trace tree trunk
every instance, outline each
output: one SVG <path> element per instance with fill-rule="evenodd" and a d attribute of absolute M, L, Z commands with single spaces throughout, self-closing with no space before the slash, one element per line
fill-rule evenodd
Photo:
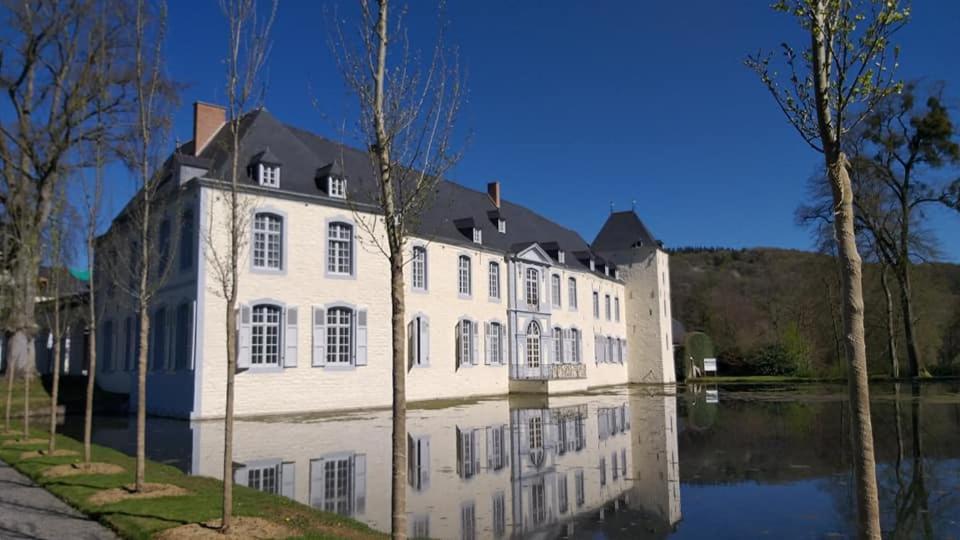
<path fill-rule="evenodd" d="M 406 517 L 405 506 L 406 484 L 406 453 L 407 449 L 405 384 L 406 364 L 404 356 L 405 348 L 405 325 L 404 284 L 402 258 L 402 251 L 391 255 L 390 261 L 391 267 L 392 338 L 393 384 L 393 427 L 392 440 L 393 444 L 392 479 L 392 539 L 406 539 Z"/>
<path fill-rule="evenodd" d="M 221 532 L 225 533 L 229 531 L 232 519 L 233 487 L 233 442 L 234 386 L 237 358 L 237 324 L 236 301 L 228 301 L 226 308 L 227 357 L 226 394 L 224 428 L 223 490 L 223 505 L 221 527 Z"/>
<path fill-rule="evenodd" d="M 922 365 L 920 360 L 917 336 L 915 330 L 915 321 L 913 312 L 911 282 L 909 265 L 909 261 L 902 261 L 899 269 L 900 295 L 901 312 L 903 320 L 908 361 L 911 377 L 919 377 L 922 373 Z"/>
<path fill-rule="evenodd" d="M 89 463 L 91 459 L 93 403 L 96 385 L 97 361 L 97 319 L 95 291 L 94 268 L 95 258 L 93 225 L 87 232 L 87 249 L 88 265 L 90 269 L 89 284 L 87 293 L 88 305 L 88 329 L 87 352 L 89 360 L 84 411 L 83 458 L 85 463 Z"/>
<path fill-rule="evenodd" d="M 54 302 L 53 333 L 53 362 L 51 367 L 52 373 L 52 386 L 50 400 L 50 412 L 49 431 L 48 452 L 53 453 L 56 448 L 57 415 L 58 396 L 60 379 L 61 351 L 60 319 L 59 312 L 60 308 L 59 295 L 59 290 L 56 294 Z"/>
<path fill-rule="evenodd" d="M 839 256 L 843 269 L 843 316 L 846 353 L 849 367 L 848 378 L 854 451 L 854 470 L 856 483 L 858 527 L 859 538 L 881 539 L 881 535 L 873 437 L 870 409 L 869 386 L 864 334 L 864 308 L 862 288 L 862 263 L 857 249 L 854 223 L 852 186 L 847 169 L 847 162 L 843 152 L 827 150 L 827 168 L 832 187 L 836 217 L 834 223 Z"/>
<path fill-rule="evenodd" d="M 891 365 L 891 377 L 895 378 L 899 378 L 899 367 L 895 337 L 895 329 L 893 301 L 887 277 L 888 269 L 887 265 L 881 264 L 881 283 L 885 298 L 885 305 L 886 325 L 888 354 Z"/>
<path fill-rule="evenodd" d="M 140 345 L 137 373 L 138 380 L 137 405 L 136 454 L 135 491 L 143 492 L 145 481 L 145 453 L 146 393 L 147 363 L 149 348 L 148 339 L 150 327 L 150 321 L 147 304 L 140 300 L 138 308 L 138 315 L 140 322 L 140 334 L 138 338 Z M 146 273 L 144 272 L 142 283 L 146 278 Z"/>
<path fill-rule="evenodd" d="M 13 403 L 13 389 L 15 385 L 15 380 L 16 364 L 15 358 L 12 353 L 13 351 L 13 345 L 12 347 L 13 337 L 6 341 L 8 345 L 6 367 L 7 389 L 5 407 L 5 421 L 4 428 L 5 432 L 11 431 L 11 411 Z"/>

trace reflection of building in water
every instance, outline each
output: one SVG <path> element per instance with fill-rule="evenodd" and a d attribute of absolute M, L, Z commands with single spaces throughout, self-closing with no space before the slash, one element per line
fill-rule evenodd
<path fill-rule="evenodd" d="M 557 537 L 594 526 L 595 518 L 609 518 L 611 510 L 627 509 L 644 514 L 644 531 L 666 531 L 680 519 L 674 395 L 628 400 L 627 396 L 599 396 L 586 403 L 583 397 L 554 397 L 533 407 L 497 400 L 435 411 L 413 410 L 408 413 L 408 520 L 410 537 L 459 538 Z M 383 531 L 390 527 L 390 415 L 376 412 L 329 420 L 265 421 L 237 421 L 235 431 L 236 481 L 249 487 L 283 495 L 321 509 L 353 517 Z M 221 422 L 194 422 L 193 473 L 216 476 L 221 469 L 222 427 Z"/>

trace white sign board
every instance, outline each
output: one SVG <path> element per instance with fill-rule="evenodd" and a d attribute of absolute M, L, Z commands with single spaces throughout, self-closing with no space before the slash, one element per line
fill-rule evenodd
<path fill-rule="evenodd" d="M 719 394 L 718 390 L 706 390 L 706 404 L 719 404 Z"/>
<path fill-rule="evenodd" d="M 712 372 L 717 373 L 717 362 L 716 358 L 704 358 L 703 362 L 704 364 L 704 372 Z"/>

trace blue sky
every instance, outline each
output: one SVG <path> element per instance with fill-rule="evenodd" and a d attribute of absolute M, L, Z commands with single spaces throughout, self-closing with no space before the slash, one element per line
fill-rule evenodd
<path fill-rule="evenodd" d="M 786 39 L 798 44 L 802 39 L 790 18 L 770 11 L 765 0 L 667 2 L 482 1 L 449 3 L 452 40 L 459 46 L 470 90 L 459 127 L 472 133 L 462 161 L 448 176 L 477 190 L 493 179 L 503 182 L 503 195 L 577 230 L 590 242 L 613 205 L 619 211 L 634 206 L 653 232 L 668 245 L 771 246 L 810 249 L 809 233 L 794 224 L 794 210 L 804 197 L 805 183 L 822 159 L 794 133 L 754 74 L 741 64 L 745 55 L 760 48 L 771 49 Z M 355 101 L 342 86 L 328 47 L 324 3 L 287 1 L 280 4 L 268 77 L 265 107 L 283 121 L 337 138 L 339 124 L 349 117 Z M 188 85 L 175 124 L 175 136 L 182 142 L 191 139 L 193 101 L 222 102 L 226 26 L 215 2 L 170 2 L 168 57 L 170 74 Z M 960 55 L 956 55 L 960 2 L 916 1 L 913 20 L 895 39 L 902 45 L 902 77 L 946 81 L 949 95 L 960 96 Z M 936 211 L 932 223 L 939 234 L 948 260 L 960 261 L 960 216 Z M 414 44 L 428 48 L 436 20 L 426 2 L 414 2 L 408 19 Z M 116 209 L 129 192 L 118 184 L 109 206 Z M 340 10 L 352 15 L 349 1 Z"/>

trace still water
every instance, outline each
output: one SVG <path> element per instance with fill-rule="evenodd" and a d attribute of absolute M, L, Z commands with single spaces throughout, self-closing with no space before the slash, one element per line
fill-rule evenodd
<path fill-rule="evenodd" d="M 619 388 L 578 395 L 543 398 L 499 398 L 410 409 L 408 415 L 408 504 L 410 536 L 452 539 L 509 538 L 842 538 L 854 535 L 855 504 L 844 385 L 689 387 L 667 392 L 647 387 Z M 307 505 L 350 516 L 385 531 L 390 525 L 390 419 L 388 411 L 369 411 L 350 414 L 274 417 L 235 423 L 235 479 L 241 484 L 293 498 Z M 899 538 L 960 538 L 960 401 L 957 384 L 886 385 L 871 388 L 884 536 Z M 151 419 L 147 438 L 152 458 L 176 465 L 191 474 L 218 476 L 222 469 L 222 424 L 215 421 L 193 422 Z M 94 441 L 131 452 L 133 439 L 132 418 L 99 418 Z"/>

